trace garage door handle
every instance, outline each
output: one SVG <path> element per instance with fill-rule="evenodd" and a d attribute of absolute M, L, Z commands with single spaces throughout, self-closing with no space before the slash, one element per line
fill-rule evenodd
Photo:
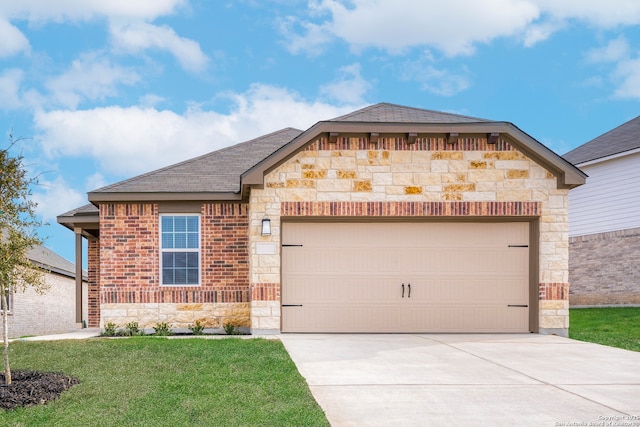
<path fill-rule="evenodd" d="M 411 294 L 411 286 L 409 282 L 408 287 L 408 298 L 410 298 Z"/>
<path fill-rule="evenodd" d="M 403 282 L 402 285 L 402 298 L 404 298 L 405 286 Z"/>
<path fill-rule="evenodd" d="M 529 305 L 521 304 L 522 305 L 518 304 L 510 304 L 506 306 L 511 307 L 518 307 L 527 308 L 528 306 Z"/>
<path fill-rule="evenodd" d="M 283 304 L 282 307 L 301 307 L 304 305 L 300 304 Z"/>

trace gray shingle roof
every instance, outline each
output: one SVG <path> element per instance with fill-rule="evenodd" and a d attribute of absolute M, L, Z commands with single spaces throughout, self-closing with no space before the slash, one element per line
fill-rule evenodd
<path fill-rule="evenodd" d="M 29 250 L 26 255 L 33 263 L 53 272 L 71 277 L 75 277 L 75 265 L 61 256 L 47 248 L 42 246 L 38 246 Z"/>
<path fill-rule="evenodd" d="M 299 135 L 302 131 L 290 127 L 264 136 L 210 153 L 95 190 L 91 193 L 145 192 L 156 193 L 189 192 L 199 193 L 216 192 L 226 192 L 235 193 L 240 191 L 240 175 L 260 161 Z"/>
<path fill-rule="evenodd" d="M 379 103 L 333 119 L 328 122 L 360 122 L 393 123 L 466 123 L 489 122 L 489 120 L 454 114 L 397 105 L 388 103 Z"/>
<path fill-rule="evenodd" d="M 607 157 L 640 148 L 640 116 L 635 118 L 576 148 L 563 155 L 566 160 L 574 164 L 579 164 Z"/>
<path fill-rule="evenodd" d="M 239 200 L 243 195 L 241 185 L 261 185 L 264 173 L 305 146 L 321 133 L 330 132 L 368 132 L 374 129 L 397 132 L 415 131 L 430 132 L 457 128 L 463 132 L 500 132 L 517 134 L 516 139 L 523 139 L 522 148 L 540 162 L 563 176 L 562 185 L 580 185 L 584 180 L 583 174 L 541 144 L 522 132 L 510 123 L 493 121 L 461 115 L 384 103 L 379 103 L 330 120 L 319 122 L 304 132 L 293 128 L 288 128 L 236 145 L 116 183 L 90 192 L 89 200 L 95 203 L 117 200 L 121 201 L 180 200 Z M 84 217 L 91 214 L 96 215 L 96 210 L 88 207 L 62 215 L 65 224 L 66 217 Z"/>
<path fill-rule="evenodd" d="M 87 204 L 67 212 L 60 215 L 59 216 L 71 217 L 76 216 L 85 216 L 94 215 L 100 212 L 95 205 L 91 204 Z"/>

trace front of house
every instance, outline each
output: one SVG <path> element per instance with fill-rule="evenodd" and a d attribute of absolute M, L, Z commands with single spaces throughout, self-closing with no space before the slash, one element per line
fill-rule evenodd
<path fill-rule="evenodd" d="M 584 183 L 585 174 L 511 124 L 382 103 L 318 124 L 304 131 L 287 129 L 90 192 L 90 204 L 59 216 L 58 221 L 89 241 L 89 326 L 100 326 L 109 321 L 121 325 L 134 321 L 148 328 L 162 321 L 182 329 L 199 321 L 215 329 L 229 322 L 254 333 L 307 332 L 527 332 L 568 334 L 568 190 Z"/>

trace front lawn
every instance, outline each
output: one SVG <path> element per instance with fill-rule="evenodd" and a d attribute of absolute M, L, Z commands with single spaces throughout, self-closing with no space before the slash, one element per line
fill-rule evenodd
<path fill-rule="evenodd" d="M 640 351 L 640 307 L 622 307 L 618 308 L 592 308 L 570 309 L 570 320 L 569 337 L 575 339 L 585 341 L 636 351 Z"/>
<path fill-rule="evenodd" d="M 13 370 L 23 369 L 61 372 L 79 379 L 80 383 L 62 394 L 58 399 L 48 404 L 0 412 L 0 425 L 39 426 L 168 426 L 329 425 L 323 412 L 313 398 L 304 379 L 279 341 L 258 339 L 169 339 L 153 337 L 134 337 L 119 339 L 94 339 L 78 341 L 31 342 L 15 342 L 10 345 L 11 366 Z"/>

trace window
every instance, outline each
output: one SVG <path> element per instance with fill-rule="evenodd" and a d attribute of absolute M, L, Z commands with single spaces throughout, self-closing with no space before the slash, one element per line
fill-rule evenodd
<path fill-rule="evenodd" d="M 196 215 L 161 215 L 160 235 L 161 245 L 161 285 L 199 285 L 200 281 L 200 217 Z"/>
<path fill-rule="evenodd" d="M 8 307 L 7 313 L 11 313 L 13 304 L 12 297 L 12 293 L 10 290 L 6 289 L 6 295 L 7 299 Z M 0 294 L 0 312 L 2 312 L 1 310 L 4 310 L 4 301 Z"/>

